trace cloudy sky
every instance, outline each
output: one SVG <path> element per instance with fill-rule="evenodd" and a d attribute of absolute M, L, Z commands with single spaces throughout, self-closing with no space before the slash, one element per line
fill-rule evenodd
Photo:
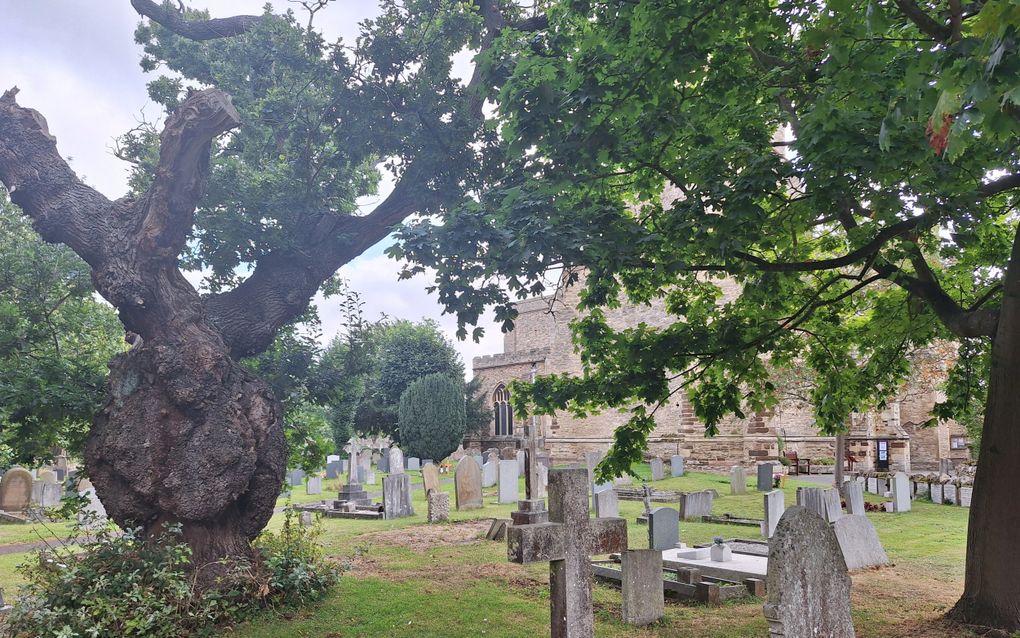
<path fill-rule="evenodd" d="M 0 91 L 19 86 L 19 103 L 42 112 L 63 156 L 69 158 L 82 179 L 112 199 L 126 193 L 128 166 L 112 155 L 113 139 L 136 125 L 143 112 L 153 121 L 160 111 L 148 101 L 144 84 L 152 78 L 139 69 L 140 49 L 133 41 L 133 32 L 140 19 L 127 0 L 0 0 Z M 364 298 L 366 315 L 371 320 L 383 313 L 391 317 L 415 320 L 434 317 L 459 349 L 469 370 L 472 356 L 502 351 L 502 339 L 498 325 L 487 319 L 485 337 L 481 343 L 455 341 L 455 319 L 441 315 L 442 309 L 424 289 L 429 282 L 423 275 L 409 281 L 397 282 L 398 263 L 384 256 L 385 241 L 339 271 Z M 376 0 L 337 0 L 316 16 L 316 23 L 330 39 L 340 36 L 352 40 L 358 21 L 376 14 Z M 208 8 L 215 18 L 242 13 L 260 14 L 265 0 L 191 0 L 188 5 Z M 317 300 L 325 331 L 324 338 L 329 340 L 338 328 L 337 307 L 328 301 Z M 280 0 L 272 2 L 278 10 L 299 9 L 299 5 Z"/>

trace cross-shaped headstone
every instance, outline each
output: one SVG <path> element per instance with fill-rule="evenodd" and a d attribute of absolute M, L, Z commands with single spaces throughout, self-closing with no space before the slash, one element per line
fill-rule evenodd
<path fill-rule="evenodd" d="M 549 522 L 530 525 L 513 526 L 508 529 L 508 558 L 511 562 L 526 563 L 550 561 L 551 638 L 590 638 L 594 636 L 594 623 L 592 601 L 592 572 L 589 556 L 624 551 L 627 547 L 626 520 L 619 518 L 590 519 L 588 511 L 588 472 L 583 469 L 555 469 L 549 471 Z"/>

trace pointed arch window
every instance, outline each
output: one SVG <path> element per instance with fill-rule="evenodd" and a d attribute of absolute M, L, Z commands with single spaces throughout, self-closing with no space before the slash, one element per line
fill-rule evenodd
<path fill-rule="evenodd" d="M 494 435 L 498 436 L 509 436 L 513 435 L 513 409 L 509 402 L 510 398 L 510 394 L 505 385 L 501 384 L 495 389 L 493 396 L 493 404 L 495 427 Z"/>

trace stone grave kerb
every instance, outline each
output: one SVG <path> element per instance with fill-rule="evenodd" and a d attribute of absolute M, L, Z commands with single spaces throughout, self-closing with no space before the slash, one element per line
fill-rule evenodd
<path fill-rule="evenodd" d="M 517 563 L 550 562 L 550 576 L 551 638 L 590 638 L 594 636 L 594 622 L 592 602 L 592 575 L 590 555 L 625 551 L 627 547 L 626 520 L 619 518 L 590 519 L 588 508 L 588 474 L 586 469 L 555 469 L 549 471 L 549 514 L 550 522 L 510 527 L 507 532 L 509 561 Z"/>

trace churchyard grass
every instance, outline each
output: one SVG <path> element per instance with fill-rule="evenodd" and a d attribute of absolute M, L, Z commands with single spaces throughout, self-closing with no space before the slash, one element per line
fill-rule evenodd
<path fill-rule="evenodd" d="M 426 502 L 423 490 L 412 491 L 415 516 L 392 520 L 321 519 L 321 544 L 346 571 L 337 590 L 321 603 L 288 613 L 287 618 L 259 619 L 227 631 L 222 635 L 241 638 L 439 636 L 452 638 L 486 636 L 536 638 L 548 635 L 548 564 L 517 565 L 507 562 L 506 543 L 479 540 L 492 517 L 507 518 L 515 506 L 496 505 L 497 487 L 483 489 L 484 510 L 450 511 L 450 525 L 426 525 Z M 961 592 L 968 509 L 915 502 L 913 511 L 905 514 L 869 513 L 894 566 L 854 576 L 854 617 L 858 638 L 926 637 L 963 637 L 971 634 L 943 625 L 939 619 Z M 626 626 L 620 621 L 621 593 L 605 585 L 595 585 L 596 635 L 602 638 L 663 636 L 681 638 L 740 638 L 766 635 L 760 599 L 749 599 L 714 608 L 667 600 L 664 621 L 645 629 Z M 746 495 L 729 495 L 729 475 L 689 472 L 686 476 L 653 482 L 655 490 L 717 490 L 713 513 L 762 518 L 762 495 L 750 484 Z M 710 542 L 714 536 L 760 538 L 756 528 L 681 521 L 681 540 L 690 544 Z M 631 547 L 647 548 L 647 528 L 634 522 L 643 509 L 641 501 L 620 501 L 620 515 L 627 519 Z M 19 579 L 13 567 L 29 555 L 0 556 L 0 579 L 9 594 Z M 785 486 L 787 504 L 795 503 L 796 485 L 815 485 L 792 479 Z M 307 497 L 306 502 L 333 498 L 336 486 L 324 480 L 322 496 Z M 441 476 L 441 489 L 453 494 L 452 473 Z M 279 529 L 283 516 L 276 515 L 269 528 Z M 421 485 L 420 472 L 410 472 L 414 484 Z M 299 503 L 303 486 L 292 491 Z M 381 485 L 369 487 L 370 492 L 380 492 Z M 651 476 L 646 465 L 638 473 Z M 868 501 L 883 500 L 867 494 Z"/>

